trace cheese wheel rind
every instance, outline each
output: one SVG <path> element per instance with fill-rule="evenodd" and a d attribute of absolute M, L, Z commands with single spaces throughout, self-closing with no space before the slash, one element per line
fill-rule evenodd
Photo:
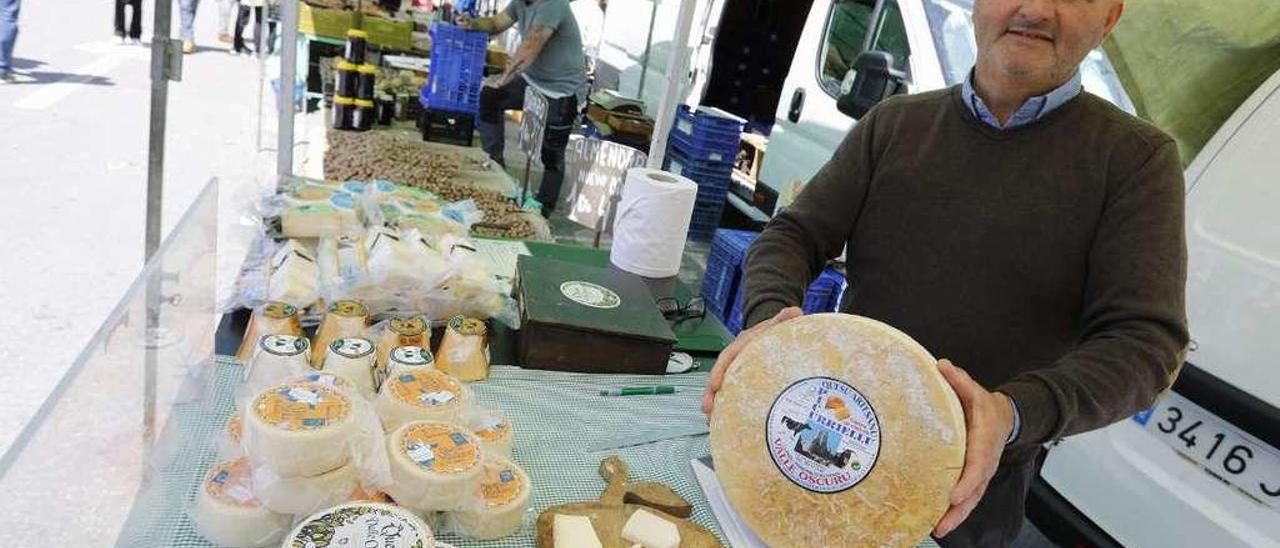
<path fill-rule="evenodd" d="M 351 442 L 358 429 L 355 409 L 350 393 L 317 383 L 301 381 L 291 381 L 276 385 L 256 395 L 245 412 L 244 425 L 244 448 L 255 467 L 266 466 L 282 477 L 314 476 L 337 468 L 347 463 L 351 453 Z"/>
<path fill-rule="evenodd" d="M 819 314 L 782 322 L 747 345 L 728 369 L 710 420 L 710 443 L 718 477 L 731 504 L 761 539 L 774 546 L 858 546 L 862 545 L 911 546 L 928 534 L 948 507 L 950 494 L 964 465 L 965 423 L 959 400 L 938 371 L 936 359 L 910 337 L 885 324 L 867 318 L 841 314 Z"/>
<path fill-rule="evenodd" d="M 217 545 L 248 548 L 273 544 L 287 531 L 290 521 L 290 516 L 274 512 L 262 505 L 255 495 L 247 460 L 243 457 L 215 464 L 204 477 L 197 497 L 194 520 L 198 532 L 209 541 Z"/>
<path fill-rule="evenodd" d="M 360 487 L 356 467 L 349 463 L 336 469 L 316 476 L 304 477 L 280 477 L 268 468 L 263 467 L 255 468 L 253 472 L 253 483 L 259 499 L 266 508 L 279 513 L 294 515 L 307 515 L 324 508 L 348 501 L 353 493 Z"/>
<path fill-rule="evenodd" d="M 520 531 L 524 524 L 524 517 L 530 503 L 531 484 L 525 471 L 509 459 L 487 453 L 484 458 L 484 476 L 478 488 L 464 505 L 463 509 L 449 514 L 450 522 L 454 530 L 463 536 L 480 540 L 491 540 L 512 535 Z"/>
<path fill-rule="evenodd" d="M 421 513 L 458 510 L 479 487 L 484 477 L 484 467 L 478 439 L 471 433 L 454 424 L 434 421 L 413 421 L 400 426 L 386 438 L 392 480 L 385 490 L 399 504 Z"/>

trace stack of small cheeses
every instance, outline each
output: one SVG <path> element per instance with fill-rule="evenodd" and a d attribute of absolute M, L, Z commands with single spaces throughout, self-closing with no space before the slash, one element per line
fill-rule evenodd
<path fill-rule="evenodd" d="M 460 380 L 436 368 L 423 319 L 414 317 L 392 319 L 400 332 L 370 339 L 366 307 L 352 300 L 332 303 L 314 340 L 325 356 L 313 360 L 311 341 L 293 334 L 264 334 L 247 368 L 239 411 L 228 424 L 223 461 L 214 465 L 205 477 L 196 506 L 197 529 L 209 540 L 225 546 L 248 547 L 275 545 L 296 524 L 294 533 L 284 540 L 285 546 L 364 545 L 378 529 L 365 527 L 372 523 L 399 523 L 405 535 L 429 542 L 434 536 L 429 524 L 444 524 L 448 530 L 471 538 L 492 539 L 514 534 L 522 528 L 532 488 L 526 473 L 510 459 L 512 426 L 500 412 L 474 406 L 472 394 Z M 332 532 L 323 542 L 309 536 L 319 530 Z M 378 537 L 379 546 L 401 546 Z"/>

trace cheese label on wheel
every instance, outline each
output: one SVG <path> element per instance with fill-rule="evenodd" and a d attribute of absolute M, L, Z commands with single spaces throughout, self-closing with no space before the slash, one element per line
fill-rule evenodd
<path fill-rule="evenodd" d="M 265 317 L 273 319 L 285 319 L 293 316 L 297 313 L 297 309 L 293 306 L 289 304 L 277 301 L 270 301 L 265 304 L 262 310 Z"/>
<path fill-rule="evenodd" d="M 507 421 L 496 416 L 485 417 L 484 422 L 473 432 L 480 438 L 485 441 L 496 441 L 501 439 L 510 430 L 510 426 Z"/>
<path fill-rule="evenodd" d="M 389 329 L 396 334 L 407 337 L 417 336 L 425 333 L 427 327 L 425 322 L 421 317 L 392 318 L 389 323 Z"/>
<path fill-rule="evenodd" d="M 260 341 L 260 347 L 265 351 L 273 355 L 280 356 L 295 356 L 302 353 L 307 350 L 309 343 L 305 338 L 292 335 L 280 334 L 265 335 Z"/>
<path fill-rule="evenodd" d="M 485 334 L 487 330 L 485 323 L 481 320 L 459 316 L 454 316 L 447 325 L 449 329 L 461 335 L 472 336 L 481 336 Z"/>
<path fill-rule="evenodd" d="M 350 413 L 350 401 L 332 388 L 313 383 L 298 383 L 278 387 L 259 396 L 254 403 L 254 412 L 265 422 L 283 430 L 294 431 L 307 431 L 319 429 L 342 420 Z"/>
<path fill-rule="evenodd" d="M 431 370 L 427 371 L 404 373 L 392 378 L 388 383 L 393 393 L 398 399 L 423 408 L 433 408 L 452 404 L 459 396 L 461 392 L 461 387 L 459 383 L 447 375 L 438 371 Z"/>
<path fill-rule="evenodd" d="M 368 310 L 365 305 L 358 301 L 352 300 L 339 300 L 332 304 L 329 309 L 329 313 L 344 317 L 356 317 L 356 318 L 368 316 Z"/>
<path fill-rule="evenodd" d="M 447 424 L 439 423 L 419 424 L 406 430 L 401 440 L 401 449 L 408 458 L 423 468 L 438 473 L 454 473 L 469 470 L 478 464 L 481 454 L 479 447 L 464 434 Z"/>
<path fill-rule="evenodd" d="M 780 393 L 770 409 L 766 431 L 768 448 L 775 465 L 793 483 L 810 491 L 821 493 L 835 493 L 851 488 L 863 480 L 875 465 L 880 449 L 880 422 L 870 402 L 849 384 L 828 377 L 812 377 L 796 381 Z"/>
<path fill-rule="evenodd" d="M 358 337 L 335 339 L 330 345 L 331 351 L 345 358 L 352 359 L 358 359 L 372 354 L 374 350 L 374 346 L 372 342 L 367 339 Z"/>
<path fill-rule="evenodd" d="M 329 373 L 319 372 L 305 374 L 295 379 L 298 384 L 314 383 L 341 390 L 353 390 L 354 388 L 348 380 L 343 377 Z"/>
<path fill-rule="evenodd" d="M 393 349 L 390 356 L 391 361 L 396 364 L 409 367 L 421 367 L 431 365 L 434 360 L 431 352 L 419 346 L 401 346 Z"/>
<path fill-rule="evenodd" d="M 502 506 L 516 500 L 524 487 L 521 475 L 511 467 L 499 462 L 493 462 L 486 466 L 485 476 L 480 487 L 479 493 L 489 507 Z"/>
<path fill-rule="evenodd" d="M 205 488 L 214 499 L 236 506 L 247 508 L 256 508 L 262 505 L 252 490 L 250 466 L 246 457 L 242 457 L 234 460 L 217 464 L 209 472 L 206 477 Z"/>

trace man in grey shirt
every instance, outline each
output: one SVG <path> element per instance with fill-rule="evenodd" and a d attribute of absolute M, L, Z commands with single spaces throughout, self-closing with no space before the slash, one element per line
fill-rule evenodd
<path fill-rule="evenodd" d="M 504 11 L 492 17 L 462 20 L 460 26 L 493 34 L 500 33 L 515 25 L 522 38 L 522 42 L 503 74 L 487 78 L 480 99 L 478 126 L 483 148 L 493 160 L 504 165 L 505 134 L 502 115 L 507 110 L 519 110 L 522 106 L 527 85 L 548 98 L 548 108 L 541 152 L 544 174 L 536 198 L 542 205 L 543 216 L 549 216 L 556 204 L 564 176 L 565 149 L 577 115 L 579 95 L 585 91 L 586 81 L 585 63 L 580 32 L 567 0 L 513 0 Z"/>

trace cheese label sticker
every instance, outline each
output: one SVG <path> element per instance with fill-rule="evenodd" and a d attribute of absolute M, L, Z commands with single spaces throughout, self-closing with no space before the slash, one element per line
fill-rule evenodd
<path fill-rule="evenodd" d="M 407 428 L 401 439 L 401 449 L 408 458 L 423 468 L 438 473 L 454 473 L 469 470 L 478 464 L 481 455 L 479 447 L 469 437 L 447 424 L 439 423 L 427 423 Z"/>
<path fill-rule="evenodd" d="M 790 481 L 809 491 L 828 494 L 840 492 L 853 487 L 866 478 L 876 463 L 880 447 L 881 431 L 877 415 L 870 402 L 849 384 L 827 377 L 810 377 L 795 382 L 782 391 L 770 408 L 766 430 L 768 448 L 774 464 Z"/>
<path fill-rule="evenodd" d="M 454 380 L 447 375 L 438 371 L 429 370 L 418 372 L 402 373 L 388 381 L 394 395 L 402 401 L 426 408 L 432 408 L 451 404 L 457 399 L 462 387 Z"/>
<path fill-rule="evenodd" d="M 330 388 L 316 383 L 300 383 L 280 386 L 259 396 L 254 403 L 254 410 L 263 421 L 283 430 L 292 431 L 307 431 L 319 429 L 338 422 L 346 417 L 350 409 L 350 403 L 348 399 Z"/>
<path fill-rule="evenodd" d="M 515 470 L 506 464 L 494 461 L 486 466 L 485 475 L 479 490 L 479 494 L 486 502 L 489 507 L 505 505 L 515 500 L 521 492 L 523 485 L 521 477 Z"/>
<path fill-rule="evenodd" d="M 475 430 L 475 435 L 485 441 L 496 441 L 502 438 L 510 428 L 506 421 L 497 417 L 486 417 L 478 429 Z"/>
<path fill-rule="evenodd" d="M 620 297 L 612 290 L 593 283 L 582 281 L 568 281 L 561 284 L 560 289 L 562 294 L 570 300 L 588 307 L 603 309 L 610 309 L 618 307 L 621 303 Z"/>
<path fill-rule="evenodd" d="M 349 390 L 353 388 L 348 380 L 340 376 L 329 373 L 318 372 L 314 373 L 308 373 L 298 377 L 300 383 L 316 383 L 324 386 L 341 390 Z"/>
<path fill-rule="evenodd" d="M 356 359 L 371 355 L 374 350 L 374 346 L 372 342 L 367 339 L 356 337 L 351 338 L 339 338 L 330 343 L 330 350 L 335 353 L 345 358 L 352 359 Z"/>
<path fill-rule="evenodd" d="M 248 461 L 245 456 L 231 461 L 220 463 L 210 470 L 206 479 L 206 489 L 213 498 L 222 502 L 245 508 L 253 508 L 261 506 L 253 492 Z"/>
<path fill-rule="evenodd" d="M 448 326 L 450 330 L 459 334 L 468 336 L 483 335 L 487 332 L 487 328 L 484 322 L 480 320 L 468 318 L 461 316 L 456 316 L 449 321 Z"/>
<path fill-rule="evenodd" d="M 353 300 L 338 300 L 330 306 L 329 312 L 338 316 L 345 317 L 364 317 L 368 315 L 368 310 L 361 302 Z"/>
<path fill-rule="evenodd" d="M 270 301 L 265 304 L 263 308 L 263 313 L 267 318 L 276 319 L 284 319 L 294 316 L 297 312 L 296 308 L 289 304 L 277 301 Z"/>
<path fill-rule="evenodd" d="M 419 346 L 401 346 L 393 349 L 390 356 L 392 362 L 399 365 L 411 367 L 419 367 L 431 365 L 433 362 L 433 357 L 430 352 Z"/>
<path fill-rule="evenodd" d="M 390 320 L 389 327 L 392 332 L 402 336 L 416 336 L 424 333 L 427 327 L 424 320 L 419 317 L 407 317 L 405 318 L 394 318 Z"/>
<path fill-rule="evenodd" d="M 290 548 L 349 548 L 366 547 L 389 548 L 429 548 L 435 544 L 433 536 L 417 518 L 400 508 L 384 504 L 353 503 L 331 509 L 304 522 L 282 546 Z"/>
<path fill-rule="evenodd" d="M 271 354 L 279 356 L 295 356 L 304 352 L 309 348 L 309 342 L 305 338 L 292 335 L 280 334 L 265 335 L 260 341 L 260 347 L 265 351 Z"/>

